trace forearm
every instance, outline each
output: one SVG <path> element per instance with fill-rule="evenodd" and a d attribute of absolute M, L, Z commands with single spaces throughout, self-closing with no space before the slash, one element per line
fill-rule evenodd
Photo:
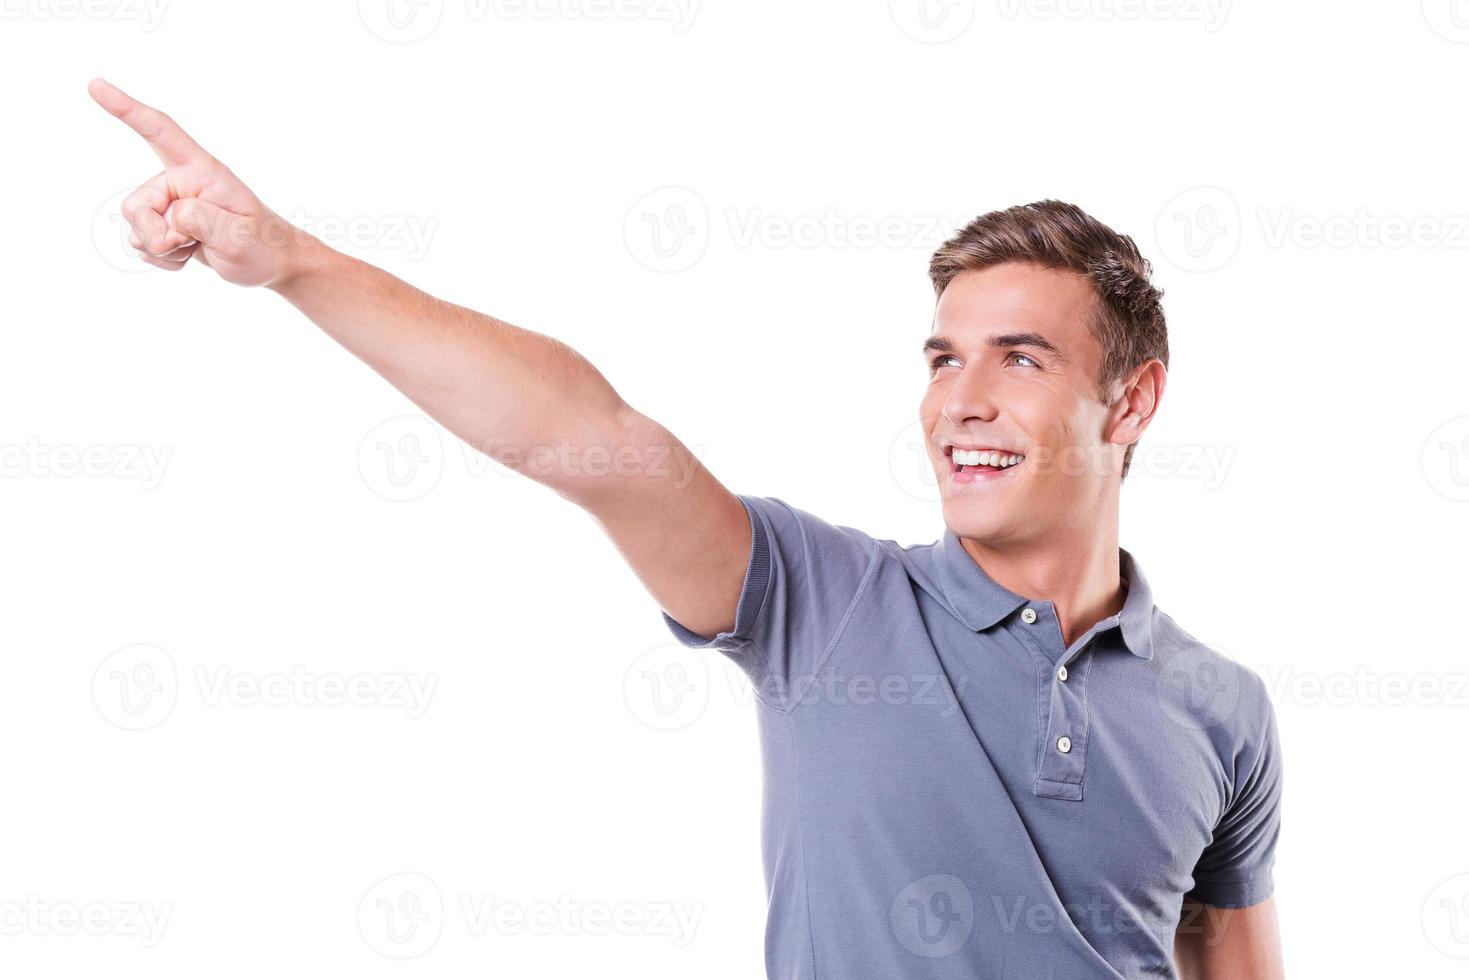
<path fill-rule="evenodd" d="M 581 355 L 558 340 L 441 300 L 373 266 L 335 251 L 305 235 L 288 274 L 271 286 L 340 344 L 361 359 L 452 432 L 477 449 L 573 498 L 590 493 L 583 468 L 546 463 L 595 446 L 615 452 L 618 428 L 631 412 L 602 374 Z"/>

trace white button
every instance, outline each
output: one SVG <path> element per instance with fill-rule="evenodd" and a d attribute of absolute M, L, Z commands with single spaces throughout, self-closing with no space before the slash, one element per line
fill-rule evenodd
<path fill-rule="evenodd" d="M 1058 679 L 1063 682 L 1067 680 L 1069 675 L 1066 666 L 1062 664 L 1059 668 L 1057 672 Z"/>
<path fill-rule="evenodd" d="M 1072 745 L 1070 738 L 1063 735 L 1058 738 L 1057 743 L 1057 747 L 1060 752 L 1064 754 L 1070 752 Z"/>
<path fill-rule="evenodd" d="M 1031 624 L 1035 622 L 1037 618 L 1037 614 L 1033 608 L 1027 607 L 1022 611 L 1021 618 L 1027 624 Z"/>

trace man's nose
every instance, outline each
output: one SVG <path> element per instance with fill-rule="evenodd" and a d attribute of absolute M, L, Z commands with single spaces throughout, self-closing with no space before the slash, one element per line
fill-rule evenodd
<path fill-rule="evenodd" d="M 943 402 L 942 414 L 950 423 L 958 425 L 972 419 L 982 421 L 991 421 L 997 416 L 997 409 L 993 397 L 993 386 L 976 370 L 967 369 L 962 371 L 952 384 Z"/>

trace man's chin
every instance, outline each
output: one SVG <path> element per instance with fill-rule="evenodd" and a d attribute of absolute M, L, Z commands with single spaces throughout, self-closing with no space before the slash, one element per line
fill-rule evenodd
<path fill-rule="evenodd" d="M 943 501 L 943 513 L 945 525 L 957 535 L 987 545 L 999 545 L 1016 538 L 1016 522 L 1006 513 L 997 513 L 993 502 L 970 501 L 951 497 Z"/>

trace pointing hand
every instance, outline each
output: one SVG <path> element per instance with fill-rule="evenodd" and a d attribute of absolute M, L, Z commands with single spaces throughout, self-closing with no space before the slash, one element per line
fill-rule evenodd
<path fill-rule="evenodd" d="M 288 275 L 303 234 L 268 208 L 225 166 L 209 154 L 167 115 L 136 100 L 99 77 L 87 86 L 92 99 L 144 138 L 165 167 L 124 199 L 121 210 L 130 227 L 129 241 L 145 263 L 174 272 L 182 267 L 193 257 L 229 282 L 241 285 L 268 285 Z"/>

